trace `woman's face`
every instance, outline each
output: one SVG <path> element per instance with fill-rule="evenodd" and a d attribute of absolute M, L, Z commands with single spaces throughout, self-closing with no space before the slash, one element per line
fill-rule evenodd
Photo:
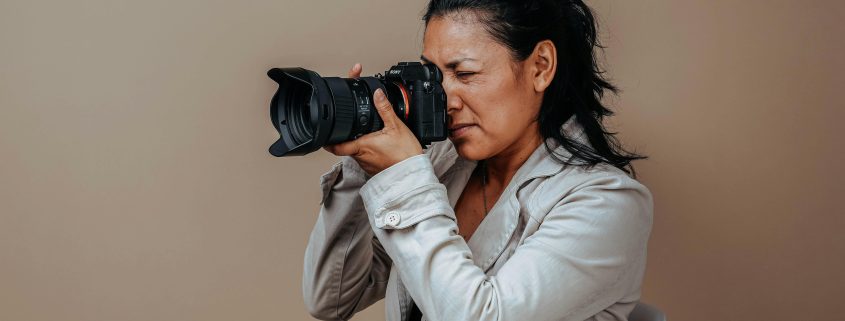
<path fill-rule="evenodd" d="M 449 137 L 462 157 L 471 160 L 478 160 L 515 153 L 524 148 L 534 149 L 540 141 L 536 118 L 542 101 L 542 92 L 537 93 L 524 62 L 515 61 L 507 48 L 493 40 L 483 26 L 472 18 L 434 17 L 427 24 L 424 39 L 423 62 L 436 64 L 444 74 L 442 84 L 447 95 L 447 106 Z"/>

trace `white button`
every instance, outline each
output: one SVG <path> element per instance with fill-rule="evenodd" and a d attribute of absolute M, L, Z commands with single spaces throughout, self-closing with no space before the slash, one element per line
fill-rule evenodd
<path fill-rule="evenodd" d="M 399 214 L 395 212 L 390 212 L 386 215 L 385 220 L 385 225 L 392 227 L 397 227 L 400 222 L 401 218 Z"/>

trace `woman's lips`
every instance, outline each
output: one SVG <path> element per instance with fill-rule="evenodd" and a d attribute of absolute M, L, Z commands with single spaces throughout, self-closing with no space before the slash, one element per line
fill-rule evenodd
<path fill-rule="evenodd" d="M 460 126 L 456 128 L 450 130 L 449 133 L 450 137 L 455 138 L 457 138 L 465 135 L 471 130 L 477 126 L 474 125 L 467 125 L 463 126 Z"/>

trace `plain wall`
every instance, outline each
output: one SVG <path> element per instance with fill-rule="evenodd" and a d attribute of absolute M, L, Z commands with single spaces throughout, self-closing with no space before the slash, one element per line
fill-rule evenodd
<path fill-rule="evenodd" d="M 380 72 L 399 61 L 415 61 L 421 52 L 421 14 L 426 1 L 138 1 L 41 1 L 3 0 L 0 4 L 0 320 L 309 320 L 301 295 L 302 255 L 319 207 L 318 179 L 337 159 L 323 151 L 299 158 L 276 159 L 266 152 L 277 136 L 268 118 L 267 104 L 276 87 L 265 74 L 270 67 L 304 66 L 327 76 L 342 76 L 353 63 L 362 62 L 365 76 Z M 672 320 L 840 320 L 835 308 L 845 296 L 845 214 L 839 201 L 843 193 L 845 150 L 838 124 L 843 118 L 845 4 L 841 1 L 592 1 L 601 24 L 608 75 L 623 91 L 607 100 L 618 113 L 610 123 L 626 145 L 652 158 L 635 163 L 640 179 L 654 192 L 656 209 L 642 300 L 660 306 Z M 359 320 L 384 320 L 382 302 L 355 316 Z"/>

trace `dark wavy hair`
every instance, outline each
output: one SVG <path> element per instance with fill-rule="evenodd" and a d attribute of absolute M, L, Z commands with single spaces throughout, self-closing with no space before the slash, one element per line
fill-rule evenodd
<path fill-rule="evenodd" d="M 607 131 L 603 124 L 604 117 L 613 115 L 612 111 L 604 106 L 601 100 L 607 90 L 617 95 L 618 89 L 602 76 L 604 72 L 598 65 L 595 49 L 602 48 L 597 37 L 597 25 L 591 10 L 582 0 L 431 0 L 423 17 L 426 27 L 432 18 L 448 16 L 454 14 L 470 14 L 480 22 L 496 41 L 508 48 L 516 61 L 523 61 L 529 57 L 538 42 L 549 39 L 556 46 L 558 63 L 554 79 L 545 92 L 538 119 L 540 133 L 544 139 L 546 148 L 557 161 L 569 165 L 576 164 L 591 167 L 603 162 L 608 163 L 636 177 L 631 161 L 648 157 L 626 151 L 615 137 L 616 133 Z M 592 148 L 564 135 L 560 127 L 573 115 L 582 127 Z M 573 155 L 570 159 L 556 154 L 548 142 L 551 137 Z"/>

